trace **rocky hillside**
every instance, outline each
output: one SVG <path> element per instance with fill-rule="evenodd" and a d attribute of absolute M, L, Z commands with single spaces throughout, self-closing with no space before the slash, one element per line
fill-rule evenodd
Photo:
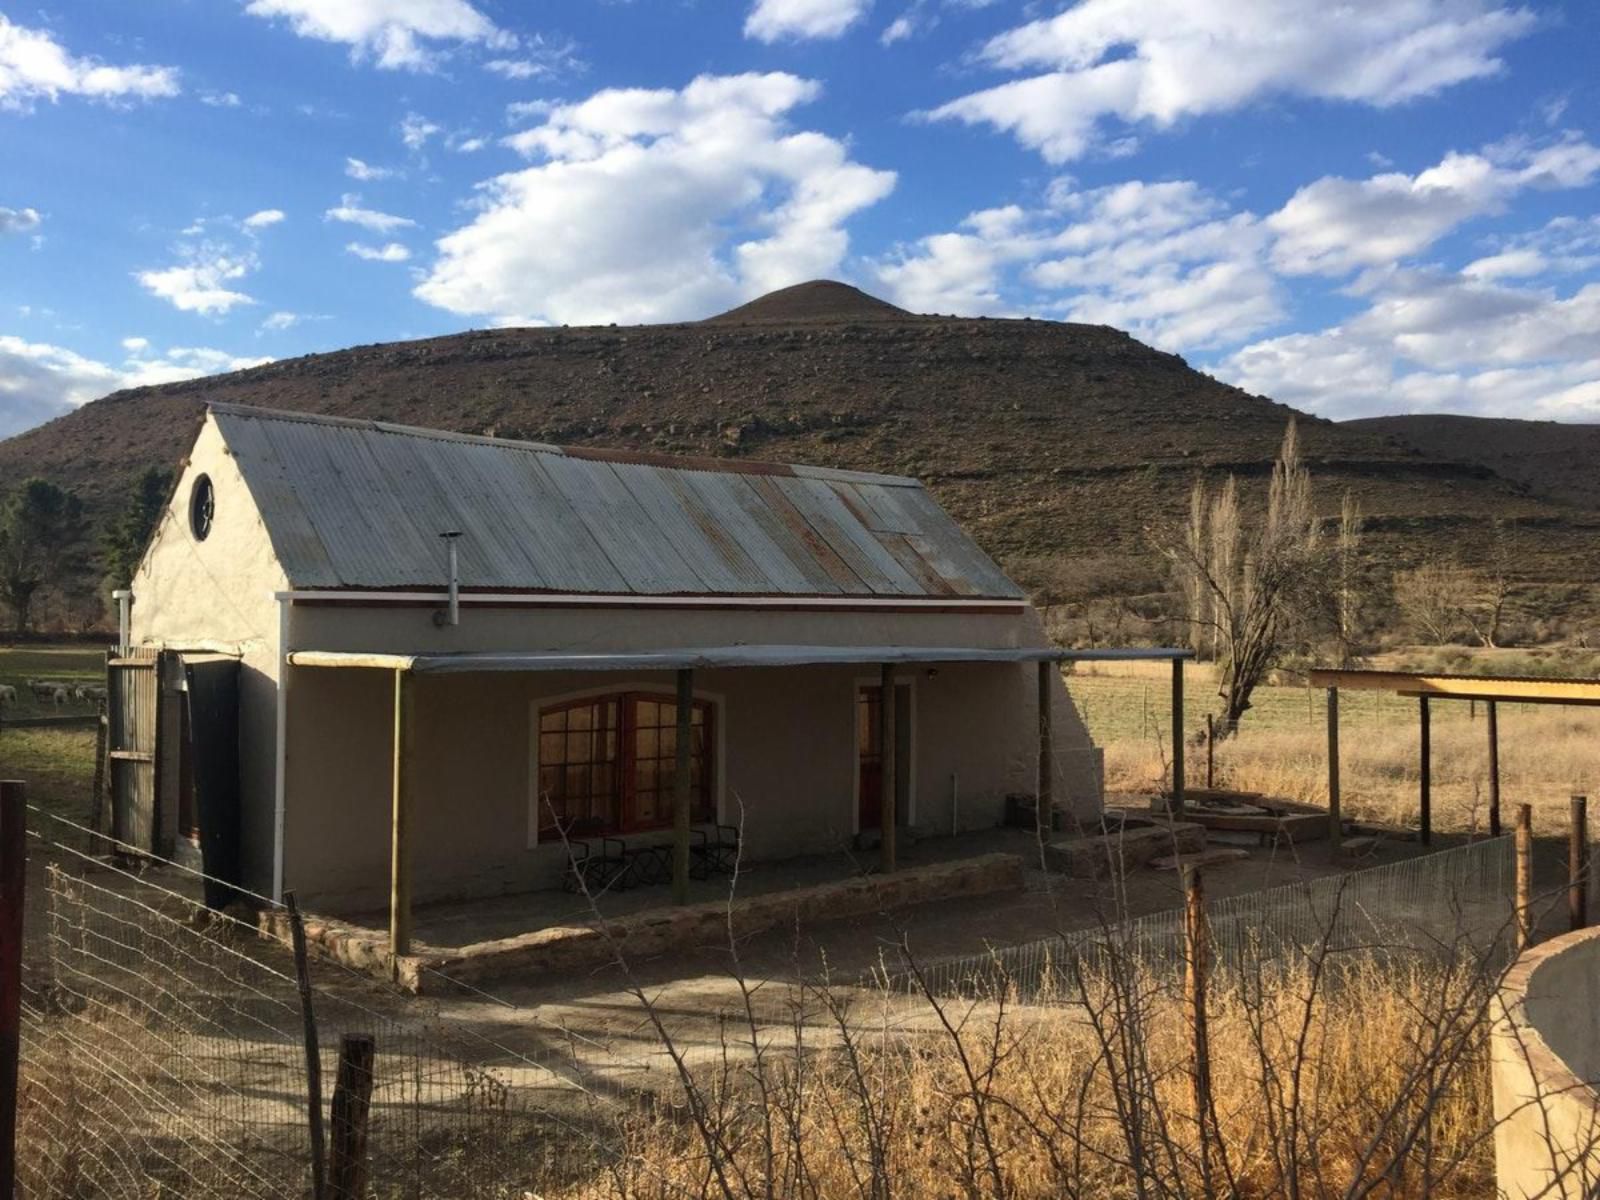
<path fill-rule="evenodd" d="M 394 421 L 509 437 L 808 462 L 919 475 L 992 552 L 1027 581 L 1106 572 L 1149 562 L 1147 529 L 1178 516 L 1197 473 L 1263 477 L 1293 410 L 1218 382 L 1112 328 L 1027 320 L 916 317 L 838 283 L 789 288 L 702 323 L 637 327 L 503 329 L 313 355 L 223 377 L 117 393 L 0 445 L 0 480 L 40 473 L 76 488 L 102 512 L 145 464 L 178 462 L 209 399 Z M 1300 418 L 1322 505 L 1335 512 L 1344 489 L 1354 489 L 1371 519 L 1371 546 L 1393 562 L 1414 561 L 1432 551 L 1474 556 L 1490 515 L 1516 518 L 1521 557 L 1530 578 L 1591 580 L 1600 564 L 1599 517 L 1541 499 L 1515 478 L 1404 442 L 1383 431 Z"/>

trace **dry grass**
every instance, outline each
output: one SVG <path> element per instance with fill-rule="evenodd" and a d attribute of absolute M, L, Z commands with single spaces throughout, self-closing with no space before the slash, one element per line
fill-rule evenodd
<path fill-rule="evenodd" d="M 1600 760 L 1593 749 L 1600 743 L 1600 713 L 1587 709 L 1502 705 L 1499 724 L 1502 801 L 1507 822 L 1516 803 L 1532 803 L 1536 829 L 1552 831 L 1565 828 L 1569 795 L 1600 791 Z M 1344 810 L 1354 817 L 1411 825 L 1418 819 L 1420 769 L 1415 706 L 1400 717 L 1345 725 L 1341 746 L 1341 787 Z M 1326 803 L 1326 735 L 1324 727 L 1255 727 L 1247 721 L 1237 737 L 1217 745 L 1218 784 L 1316 804 Z M 1447 832 L 1483 832 L 1487 823 L 1488 784 L 1487 725 L 1480 712 L 1474 721 L 1456 704 L 1456 716 L 1433 720 L 1431 766 L 1434 828 Z M 1149 792 L 1160 786 L 1164 746 L 1153 739 L 1126 738 L 1106 745 L 1107 790 L 1118 792 Z M 1190 754 L 1191 782 L 1204 777 L 1203 755 Z"/>
<path fill-rule="evenodd" d="M 729 1054 L 722 1069 L 697 1080 L 708 1119 L 703 1124 L 674 1109 L 628 1125 L 626 1161 L 559 1195 L 584 1200 L 680 1196 L 739 1197 L 1154 1197 L 1362 1195 L 1460 1197 L 1485 1195 L 1493 1171 L 1486 1038 L 1480 1021 L 1488 980 L 1468 963 L 1380 967 L 1370 960 L 1331 979 L 1304 965 L 1281 977 L 1241 981 L 1215 995 L 1211 1007 L 1215 1129 L 1203 1167 L 1183 1006 L 1173 991 L 1150 980 L 1100 980 L 1074 1004 L 1012 1008 L 994 1002 L 947 1005 L 948 1031 L 924 1011 L 925 1034 L 898 1033 L 887 1024 L 836 1051 L 806 1057 L 782 1037 L 760 1058 Z"/>

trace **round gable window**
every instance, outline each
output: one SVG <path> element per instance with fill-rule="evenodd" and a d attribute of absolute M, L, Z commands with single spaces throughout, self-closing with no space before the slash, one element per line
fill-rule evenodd
<path fill-rule="evenodd" d="M 196 540 L 203 541 L 208 537 L 212 527 L 215 508 L 214 488 L 209 476 L 202 473 L 195 482 L 192 489 L 189 515 L 192 533 Z"/>

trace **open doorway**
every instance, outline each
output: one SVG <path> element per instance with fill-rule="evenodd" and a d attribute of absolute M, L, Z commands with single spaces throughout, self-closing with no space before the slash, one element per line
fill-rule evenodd
<path fill-rule="evenodd" d="M 859 685 L 856 697 L 857 808 L 859 833 L 881 829 L 884 792 L 881 736 L 883 717 L 882 688 L 878 685 Z M 896 827 L 911 825 L 911 798 L 913 794 L 913 691 L 908 680 L 896 684 L 896 809 Z"/>

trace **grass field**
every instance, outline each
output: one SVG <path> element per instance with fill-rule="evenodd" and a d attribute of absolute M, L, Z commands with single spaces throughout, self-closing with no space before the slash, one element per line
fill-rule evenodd
<path fill-rule="evenodd" d="M 96 735 L 92 728 L 54 729 L 5 728 L 5 718 L 60 715 L 84 715 L 96 712 L 96 704 L 71 703 L 63 711 L 52 705 L 38 706 L 27 684 L 30 679 L 92 684 L 104 682 L 104 653 L 96 647 L 80 646 L 63 647 L 23 646 L 0 648 L 0 684 L 16 687 L 17 706 L 7 705 L 0 715 L 0 776 L 24 779 L 29 785 L 29 801 L 81 822 L 89 813 Z"/>
<path fill-rule="evenodd" d="M 1571 794 L 1600 794 L 1600 712 L 1585 708 L 1500 704 L 1499 713 L 1502 802 L 1507 823 L 1519 802 L 1534 804 L 1536 827 L 1550 832 L 1563 827 Z M 1326 705 L 1324 692 L 1299 686 L 1259 688 L 1236 737 L 1217 743 L 1217 783 L 1315 804 L 1326 803 Z M 1113 793 L 1148 793 L 1164 786 L 1170 754 L 1170 670 L 1163 663 L 1156 672 L 1146 664 L 1099 664 L 1094 673 L 1069 675 L 1067 685 L 1097 744 L 1105 749 L 1107 790 Z M 1420 805 L 1418 702 L 1382 693 L 1353 691 L 1340 694 L 1342 795 L 1345 812 L 1358 818 L 1415 825 Z M 1488 782 L 1487 725 L 1481 705 L 1440 702 L 1432 710 L 1432 791 L 1435 828 L 1447 832 L 1483 831 L 1487 822 Z M 1217 708 L 1210 667 L 1195 665 L 1186 669 L 1185 724 L 1190 737 L 1204 728 L 1205 714 Z M 1204 753 L 1191 742 L 1186 763 L 1191 784 L 1204 781 Z"/>

